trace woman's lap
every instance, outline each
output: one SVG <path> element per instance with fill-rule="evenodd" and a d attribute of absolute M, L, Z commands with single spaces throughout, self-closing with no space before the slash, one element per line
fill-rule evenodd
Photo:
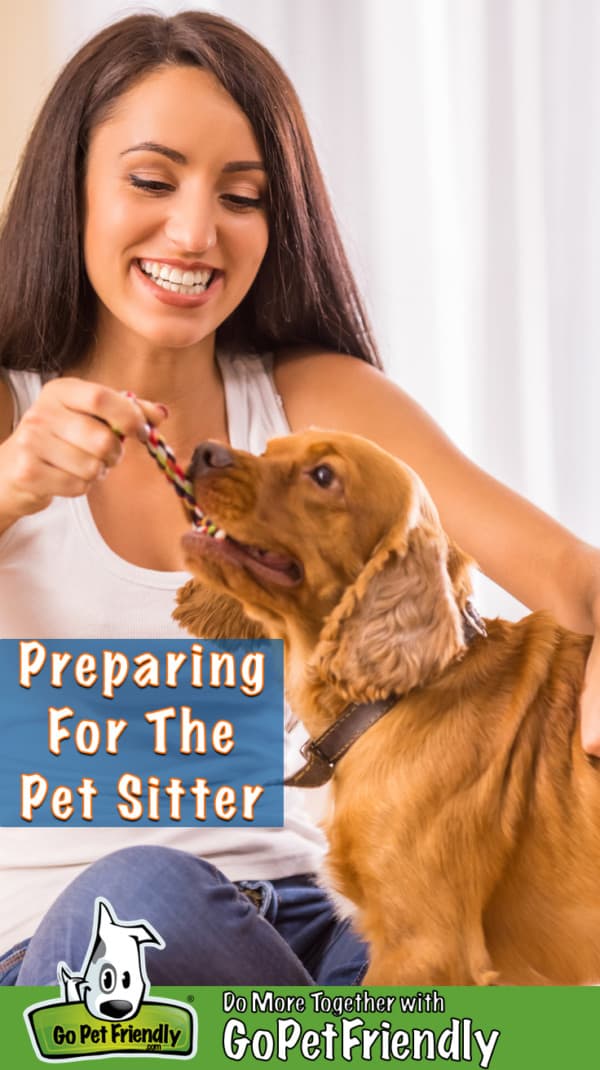
<path fill-rule="evenodd" d="M 89 867 L 56 900 L 27 946 L 16 983 L 20 985 L 57 985 L 56 964 L 64 960 L 75 974 L 81 969 L 90 938 L 96 897 L 101 895 L 110 902 L 118 919 L 127 923 L 142 918 L 154 926 L 165 942 L 164 950 L 146 947 L 146 968 L 153 984 L 294 985 L 359 983 L 366 969 L 366 949 L 346 921 L 339 921 L 326 894 L 307 875 L 272 881 L 241 882 L 249 891 L 252 899 L 210 864 L 185 852 L 161 847 L 137 847 L 115 852 Z M 15 983 L 13 968 L 0 983 Z"/>

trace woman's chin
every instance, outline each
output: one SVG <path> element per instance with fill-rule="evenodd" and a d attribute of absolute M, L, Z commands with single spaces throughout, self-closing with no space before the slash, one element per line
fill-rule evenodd
<path fill-rule="evenodd" d="M 194 349 L 199 346 L 205 345 L 214 339 L 216 328 L 208 329 L 206 333 L 197 331 L 168 330 L 164 329 L 153 331 L 145 329 L 137 330 L 136 334 L 153 349 L 184 351 Z"/>
<path fill-rule="evenodd" d="M 176 350 L 180 351 L 197 348 L 213 341 L 217 327 L 212 317 L 206 317 L 206 323 L 198 323 L 184 322 L 181 318 L 152 314 L 141 310 L 129 310 L 122 316 L 111 315 L 112 323 L 103 335 L 111 343 L 111 347 L 126 350 L 131 344 L 137 349 L 141 343 L 153 350 Z"/>

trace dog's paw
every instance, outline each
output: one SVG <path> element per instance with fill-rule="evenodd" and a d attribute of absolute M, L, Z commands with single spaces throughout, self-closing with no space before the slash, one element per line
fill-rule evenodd
<path fill-rule="evenodd" d="M 481 971 L 474 979 L 474 984 L 478 986 L 497 986 L 502 984 L 499 972 L 491 968 Z"/>
<path fill-rule="evenodd" d="M 189 580 L 176 594 L 177 605 L 172 615 L 174 620 L 193 636 L 209 639 L 252 639 L 265 637 L 265 631 L 256 621 L 250 620 L 237 600 L 226 595 L 216 593 L 194 580 Z"/>

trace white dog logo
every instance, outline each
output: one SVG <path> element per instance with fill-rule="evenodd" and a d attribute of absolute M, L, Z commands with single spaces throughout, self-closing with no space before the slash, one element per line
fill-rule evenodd
<path fill-rule="evenodd" d="M 125 1020 L 135 1016 L 150 987 L 146 971 L 142 945 L 148 944 L 158 948 L 164 948 L 164 941 L 147 921 L 122 922 L 118 920 L 110 903 L 101 897 L 96 902 L 93 932 L 80 975 L 73 974 L 64 962 L 58 963 L 57 972 L 64 1003 L 83 1002 L 93 1017 L 106 1020 Z"/>

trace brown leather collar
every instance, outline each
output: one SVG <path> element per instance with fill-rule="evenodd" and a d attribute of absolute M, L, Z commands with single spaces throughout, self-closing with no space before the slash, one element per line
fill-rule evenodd
<path fill-rule="evenodd" d="M 322 786 L 331 779 L 337 762 L 357 739 L 370 727 L 383 717 L 398 701 L 401 696 L 391 695 L 384 699 L 369 703 L 356 703 L 349 705 L 327 730 L 315 740 L 307 740 L 300 750 L 306 764 L 295 773 L 283 780 L 286 786 L 309 788 Z M 468 646 L 477 635 L 488 636 L 485 624 L 471 603 L 467 602 L 462 612 L 464 640 Z"/>
<path fill-rule="evenodd" d="M 390 695 L 386 699 L 371 703 L 349 705 L 340 716 L 317 740 L 308 740 L 301 748 L 301 754 L 307 763 L 294 774 L 286 778 L 284 782 L 286 786 L 304 787 L 318 787 L 328 782 L 332 775 L 336 764 L 360 735 L 387 713 L 398 702 L 397 695 Z"/>

